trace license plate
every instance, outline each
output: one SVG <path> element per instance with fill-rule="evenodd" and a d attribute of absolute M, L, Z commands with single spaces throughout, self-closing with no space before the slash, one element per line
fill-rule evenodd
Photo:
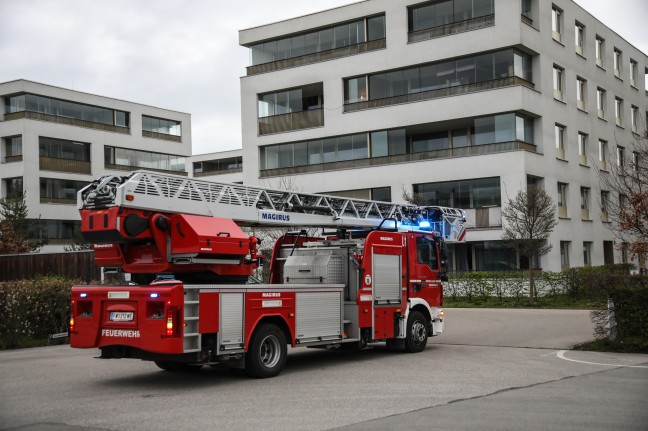
<path fill-rule="evenodd" d="M 110 315 L 110 319 L 111 321 L 120 322 L 126 322 L 133 321 L 134 316 L 134 312 L 111 312 Z"/>

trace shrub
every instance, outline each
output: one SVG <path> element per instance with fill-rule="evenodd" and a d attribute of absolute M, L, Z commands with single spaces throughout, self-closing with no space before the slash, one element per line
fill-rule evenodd
<path fill-rule="evenodd" d="M 4 347 L 10 348 L 19 347 L 21 339 L 30 338 L 45 338 L 52 333 L 66 332 L 70 309 L 70 287 L 80 281 L 57 276 L 47 276 L 28 280 L 20 280 L 0 282 L 0 315 L 4 317 L 0 321 L 0 338 Z"/>

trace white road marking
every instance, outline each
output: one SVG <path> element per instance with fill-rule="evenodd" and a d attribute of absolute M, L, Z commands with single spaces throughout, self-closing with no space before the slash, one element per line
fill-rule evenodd
<path fill-rule="evenodd" d="M 565 354 L 568 350 L 562 350 L 557 353 L 557 357 L 564 360 L 574 362 L 585 364 L 603 366 L 619 367 L 632 368 L 644 368 L 648 369 L 648 366 L 642 365 L 635 365 L 613 364 L 601 363 L 586 361 L 578 360 L 566 357 Z"/>
<path fill-rule="evenodd" d="M 552 351 L 552 352 L 545 354 L 539 356 L 543 357 L 552 356 L 555 354 L 560 353 L 557 351 Z"/>

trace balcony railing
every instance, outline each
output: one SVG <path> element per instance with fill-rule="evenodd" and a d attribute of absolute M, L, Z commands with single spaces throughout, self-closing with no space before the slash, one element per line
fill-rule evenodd
<path fill-rule="evenodd" d="M 13 156 L 6 156 L 3 163 L 8 163 L 19 162 L 23 160 L 23 156 L 21 155 L 17 155 Z"/>
<path fill-rule="evenodd" d="M 182 141 L 182 137 L 180 136 L 162 133 L 149 131 L 147 130 L 142 130 L 142 136 L 152 138 L 177 142 L 181 142 Z"/>
<path fill-rule="evenodd" d="M 324 120 L 323 109 L 318 109 L 310 110 L 266 117 L 258 118 L 259 126 L 259 135 L 264 135 L 283 132 L 310 128 L 324 126 Z"/>
<path fill-rule="evenodd" d="M 101 123 L 54 115 L 27 111 L 22 111 L 6 114 L 4 116 L 4 120 L 7 121 L 19 119 L 31 119 L 70 125 L 125 134 L 130 134 L 130 128 Z"/>
<path fill-rule="evenodd" d="M 152 168 L 148 167 L 135 166 L 123 165 L 111 164 L 105 163 L 105 169 L 109 170 L 128 171 L 145 170 L 173 174 L 183 176 L 188 176 L 188 173 L 185 171 L 179 171 L 159 169 Z"/>
<path fill-rule="evenodd" d="M 42 197 L 41 195 L 40 199 L 40 203 L 45 204 L 64 204 L 73 205 L 77 203 L 77 202 L 76 198 L 62 198 L 46 197 Z"/>
<path fill-rule="evenodd" d="M 195 177 L 200 177 L 218 175 L 234 173 L 239 173 L 243 171 L 241 166 L 241 168 L 228 169 L 216 170 L 211 170 L 199 172 L 194 172 L 193 175 Z"/>
<path fill-rule="evenodd" d="M 91 163 L 89 161 L 55 158 L 41 156 L 39 159 L 39 168 L 42 170 L 64 172 L 70 173 L 91 174 Z"/>
<path fill-rule="evenodd" d="M 408 42 L 411 43 L 427 40 L 443 36 L 455 34 L 479 29 L 494 26 L 495 22 L 493 14 L 485 16 L 471 19 L 448 24 L 408 33 Z"/>
<path fill-rule="evenodd" d="M 270 177 L 306 173 L 349 169 L 354 168 L 386 165 L 400 163 L 438 159 L 473 156 L 495 153 L 521 150 L 536 153 L 536 145 L 520 141 L 509 141 L 505 142 L 484 145 L 480 145 L 423 152 L 350 160 L 319 164 L 262 170 L 260 172 L 260 177 Z"/>
<path fill-rule="evenodd" d="M 481 82 L 453 86 L 427 91 L 366 101 L 347 104 L 344 105 L 344 112 L 353 112 L 368 109 L 400 104 L 429 100 L 437 98 L 459 95 L 505 87 L 521 85 L 533 89 L 534 84 L 522 78 L 515 76 Z"/>
<path fill-rule="evenodd" d="M 248 76 L 279 70 L 306 65 L 339 58 L 363 53 L 385 48 L 386 46 L 386 39 L 376 40 L 319 52 L 291 58 L 246 67 Z"/>

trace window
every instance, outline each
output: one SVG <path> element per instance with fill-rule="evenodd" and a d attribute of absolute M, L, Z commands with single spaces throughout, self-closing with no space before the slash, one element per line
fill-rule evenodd
<path fill-rule="evenodd" d="M 554 99 L 562 101 L 563 99 L 563 89 L 564 69 L 558 66 L 554 65 L 553 68 L 553 79 Z"/>
<path fill-rule="evenodd" d="M 605 89 L 597 88 L 597 105 L 598 117 L 602 119 L 605 119 L 605 111 L 606 97 L 606 93 Z"/>
<path fill-rule="evenodd" d="M 88 185 L 89 183 L 64 179 L 60 179 L 40 178 L 40 203 L 47 203 L 70 204 L 76 204 L 77 200 L 77 192 L 81 189 Z"/>
<path fill-rule="evenodd" d="M 586 110 L 586 80 L 580 77 L 577 77 L 577 108 L 584 111 Z"/>
<path fill-rule="evenodd" d="M 630 62 L 630 85 L 636 88 L 637 88 L 637 83 L 638 69 L 637 62 L 631 59 Z"/>
<path fill-rule="evenodd" d="M 41 219 L 39 220 L 35 220 L 35 224 L 36 230 L 28 235 L 32 238 L 40 238 L 38 239 L 46 238 L 51 240 L 70 239 L 74 238 L 75 227 L 80 227 L 80 222 L 68 220 L 45 220 Z"/>
<path fill-rule="evenodd" d="M 607 169 L 607 162 L 608 156 L 607 158 L 608 150 L 608 144 L 607 142 L 603 140 L 599 140 L 599 168 L 604 171 L 608 170 Z"/>
<path fill-rule="evenodd" d="M 604 65 L 604 39 L 597 35 L 595 41 L 596 60 L 596 64 L 601 67 L 605 66 Z"/>
<path fill-rule="evenodd" d="M 81 142 L 71 141 L 46 137 L 39 137 L 39 154 L 41 158 L 48 158 L 72 160 L 90 162 L 90 144 Z"/>
<path fill-rule="evenodd" d="M 562 40 L 562 11 L 554 5 L 552 8 L 552 35 L 554 40 L 561 42 Z"/>
<path fill-rule="evenodd" d="M 614 63 L 614 73 L 616 77 L 621 78 L 622 53 L 619 49 L 615 48 L 614 51 L 613 55 Z"/>
<path fill-rule="evenodd" d="M 587 134 L 580 132 L 579 131 L 578 136 L 579 162 L 581 165 L 586 166 L 588 165 L 588 143 Z"/>
<path fill-rule="evenodd" d="M 471 20 L 491 15 L 494 13 L 494 0 L 443 0 L 408 8 L 408 30 L 410 33 L 442 26 L 459 22 Z"/>
<path fill-rule="evenodd" d="M 104 146 L 104 161 L 106 169 L 131 170 L 134 168 L 140 168 L 166 171 L 181 172 L 185 172 L 185 163 L 186 157 L 177 155 L 150 152 L 124 148 L 108 146 Z"/>
<path fill-rule="evenodd" d="M 561 264 L 561 268 L 564 272 L 570 268 L 570 261 L 569 257 L 570 249 L 570 242 L 568 241 L 560 241 L 560 248 Z"/>
<path fill-rule="evenodd" d="M 8 178 L 4 179 L 5 191 L 5 197 L 9 199 L 16 198 L 20 198 L 23 194 L 23 177 L 17 177 L 13 178 Z"/>
<path fill-rule="evenodd" d="M 622 127 L 623 125 L 623 99 L 616 97 L 615 100 L 615 115 L 616 125 Z"/>
<path fill-rule="evenodd" d="M 393 70 L 371 74 L 366 76 L 345 78 L 344 83 L 345 104 L 350 104 L 368 100 L 376 100 L 412 94 L 436 91 L 443 89 L 508 78 L 517 77 L 532 83 L 531 62 L 531 55 L 513 49 L 506 50 L 466 57 L 454 60 L 425 64 L 405 69 Z"/>
<path fill-rule="evenodd" d="M 376 188 L 361 189 L 338 191 L 333 191 L 321 192 L 324 194 L 350 198 L 355 199 L 360 199 L 373 200 L 387 202 L 391 202 L 391 187 L 378 187 Z"/>
<path fill-rule="evenodd" d="M 343 136 L 269 146 L 261 148 L 261 165 L 263 170 L 295 167 L 299 166 L 314 165 L 350 160 L 364 159 L 368 157 L 367 133 Z"/>
<path fill-rule="evenodd" d="M 434 242 L 424 237 L 416 237 L 417 259 L 417 263 L 426 265 L 435 270 L 439 268 L 439 263 L 437 257 L 436 246 Z"/>
<path fill-rule="evenodd" d="M 262 94 L 258 96 L 258 117 L 262 118 L 299 112 L 321 109 L 323 104 L 323 85 L 320 83 L 297 88 L 289 89 L 271 93 Z"/>
<path fill-rule="evenodd" d="M 604 222 L 608 222 L 608 214 L 610 198 L 610 192 L 608 191 L 601 191 L 600 203 L 601 207 L 601 220 Z"/>
<path fill-rule="evenodd" d="M 173 120 L 169 120 L 160 118 L 143 115 L 142 118 L 142 127 L 143 131 L 155 133 L 159 133 L 164 135 L 181 136 L 181 122 Z"/>
<path fill-rule="evenodd" d="M 585 30 L 585 26 L 577 21 L 575 27 L 575 51 L 579 54 L 584 56 L 584 50 Z"/>
<path fill-rule="evenodd" d="M 64 117 L 85 122 L 87 123 L 78 125 L 84 125 L 88 123 L 94 123 L 104 124 L 125 127 L 129 127 L 129 113 L 112 109 L 84 104 L 27 93 L 5 98 L 5 112 L 8 114 L 18 112 L 32 112 L 49 115 L 57 117 Z"/>
<path fill-rule="evenodd" d="M 616 148 L 617 162 L 617 166 L 621 169 L 623 169 L 625 165 L 625 148 L 621 146 L 617 146 Z"/>
<path fill-rule="evenodd" d="M 568 207 L 568 184 L 558 182 L 558 209 L 560 218 L 568 218 L 568 213 L 567 209 Z"/>
<path fill-rule="evenodd" d="M 566 156 L 565 154 L 564 137 L 565 131 L 565 127 L 559 124 L 555 124 L 555 137 L 556 153 L 556 157 L 564 160 Z"/>
<path fill-rule="evenodd" d="M 501 206 L 501 200 L 500 177 L 488 178 L 419 184 L 413 184 L 413 192 L 422 196 L 429 204 L 434 205 L 457 207 L 466 209 L 496 206 Z"/>
<path fill-rule="evenodd" d="M 629 247 L 628 243 L 625 243 L 625 242 L 621 244 L 621 257 L 622 263 L 626 264 L 629 263 L 629 258 L 628 260 L 629 252 Z"/>
<path fill-rule="evenodd" d="M 591 254 L 592 242 L 583 242 L 583 265 L 586 266 L 591 266 L 592 263 L 591 258 Z"/>
<path fill-rule="evenodd" d="M 532 0 L 521 0 L 521 15 L 532 21 L 533 19 L 532 9 L 531 8 L 532 4 Z"/>
<path fill-rule="evenodd" d="M 279 39 L 272 40 L 250 46 L 251 64 L 256 65 L 322 52 L 385 38 L 385 32 L 384 15 L 381 15 L 351 22 Z M 365 24 L 368 31 L 365 37 Z"/>
<path fill-rule="evenodd" d="M 8 163 L 22 160 L 22 136 L 15 136 L 2 138 L 3 149 L 3 163 Z"/>
<path fill-rule="evenodd" d="M 632 167 L 634 171 L 639 171 L 640 167 L 640 155 L 638 152 L 634 151 L 633 150 L 632 161 Z"/>
<path fill-rule="evenodd" d="M 638 107 L 637 107 L 633 105 L 631 107 L 631 128 L 633 133 L 639 133 L 638 130 Z"/>
<path fill-rule="evenodd" d="M 581 220 L 590 220 L 590 188 L 585 187 L 581 187 Z"/>

